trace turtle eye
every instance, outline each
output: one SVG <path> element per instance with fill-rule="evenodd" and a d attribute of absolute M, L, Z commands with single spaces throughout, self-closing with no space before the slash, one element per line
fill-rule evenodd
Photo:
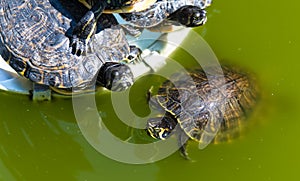
<path fill-rule="evenodd" d="M 147 131 L 150 136 L 156 139 L 164 140 L 168 138 L 170 135 L 172 131 L 176 125 L 176 122 L 171 118 L 167 116 L 162 118 L 161 117 L 155 118 L 151 118 L 148 120 L 147 127 Z"/>
<path fill-rule="evenodd" d="M 160 136 L 162 140 L 163 140 L 169 137 L 170 133 L 170 130 L 168 129 L 164 129 L 166 130 L 162 130 L 162 134 Z"/>

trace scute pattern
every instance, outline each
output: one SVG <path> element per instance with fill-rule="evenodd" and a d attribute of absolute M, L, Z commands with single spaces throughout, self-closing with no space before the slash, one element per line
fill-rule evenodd
<path fill-rule="evenodd" d="M 148 28 L 156 26 L 161 23 L 171 14 L 173 13 L 180 8 L 184 6 L 190 5 L 199 7 L 203 9 L 211 5 L 212 0 L 158 0 L 157 2 L 145 10 L 131 13 L 123 16 L 126 20 L 132 23 L 136 26 L 142 27 L 144 28 Z"/>
<path fill-rule="evenodd" d="M 106 29 L 95 36 L 89 45 L 87 55 L 79 57 L 71 53 L 69 38 L 65 35 L 70 26 L 72 20 L 64 16 L 56 9 L 52 6 L 49 0 L 0 0 L 0 51 L 1 55 L 20 75 L 24 76 L 34 82 L 47 85 L 54 86 L 58 88 L 83 87 L 91 84 L 99 69 L 106 61 L 120 61 L 129 54 L 130 48 L 124 33 L 121 29 L 117 28 Z"/>
<path fill-rule="evenodd" d="M 188 72 L 180 72 L 175 74 L 161 86 L 156 97 L 158 103 L 167 111 L 174 115 L 184 132 L 192 139 L 205 144 L 209 141 L 211 141 L 213 133 L 219 132 L 214 139 L 218 141 L 223 140 L 226 138 L 232 138 L 229 135 L 232 129 L 235 135 L 242 124 L 242 120 L 255 104 L 257 96 L 257 88 L 250 77 L 233 69 L 222 67 L 223 72 L 214 71 L 214 74 L 208 75 L 201 69 L 195 70 Z M 225 82 L 221 81 L 223 76 Z"/>

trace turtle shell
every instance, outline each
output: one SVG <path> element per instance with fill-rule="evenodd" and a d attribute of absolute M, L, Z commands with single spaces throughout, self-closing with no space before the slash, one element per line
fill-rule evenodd
<path fill-rule="evenodd" d="M 52 5 L 48 0 L 0 0 L 0 54 L 15 71 L 21 75 L 39 84 L 43 84 L 53 86 L 59 88 L 84 87 L 91 84 L 99 69 L 105 61 L 120 61 L 130 52 L 130 48 L 123 31 L 119 28 L 108 28 L 95 35 L 95 37 L 88 46 L 87 54 L 79 57 L 71 53 L 70 43 L 66 33 L 70 26 L 72 19 L 68 18 L 55 8 Z"/>
<path fill-rule="evenodd" d="M 243 124 L 244 119 L 247 113 L 254 107 L 257 96 L 257 89 L 253 80 L 247 75 L 237 70 L 222 67 L 222 69 L 209 68 L 209 72 L 208 74 L 201 69 L 194 70 L 186 73 L 181 72 L 174 75 L 168 80 L 164 82 L 158 91 L 158 95 L 155 96 L 157 101 L 165 110 L 173 115 L 177 120 L 180 126 L 189 137 L 194 140 L 197 141 L 204 147 L 214 139 L 218 142 L 232 137 L 236 134 Z"/>
<path fill-rule="evenodd" d="M 162 1 L 158 1 L 144 10 L 131 13 L 121 14 L 122 17 L 127 21 L 131 23 L 136 26 L 143 28 L 148 28 L 152 31 L 171 31 L 176 27 L 173 27 L 173 25 L 177 25 L 176 22 L 170 21 L 166 19 L 173 13 L 182 7 L 187 6 L 195 6 L 204 9 L 212 4 L 212 0 L 179 0 L 175 1 L 165 0 Z"/>

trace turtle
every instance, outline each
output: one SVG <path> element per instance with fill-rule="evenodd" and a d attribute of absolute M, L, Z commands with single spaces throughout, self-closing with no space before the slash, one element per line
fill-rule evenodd
<path fill-rule="evenodd" d="M 77 23 L 74 28 L 72 32 L 71 45 L 72 49 L 72 53 L 79 56 L 86 51 L 86 47 L 91 37 L 95 34 L 98 20 L 102 13 L 127 13 L 136 12 L 144 10 L 157 1 L 155 0 L 77 0 L 89 9 L 81 18 Z"/>
<path fill-rule="evenodd" d="M 212 141 L 216 143 L 228 141 L 237 136 L 246 124 L 246 118 L 253 109 L 256 104 L 258 96 L 258 90 L 254 78 L 238 69 L 226 66 L 223 66 L 222 69 L 213 67 L 206 68 L 206 73 L 208 69 L 210 74 L 206 74 L 202 68 L 197 68 L 184 72 L 178 72 L 171 76 L 170 80 L 166 80 L 159 88 L 157 94 L 149 98 L 149 104 L 162 114 L 165 113 L 164 116 L 159 116 L 147 119 L 146 132 L 155 139 L 164 140 L 168 138 L 172 135 L 177 135 L 180 152 L 183 157 L 189 159 L 186 148 L 188 140 L 193 140 L 199 143 L 199 148 L 203 149 Z"/>
<path fill-rule="evenodd" d="M 134 26 L 141 28 L 146 28 L 151 31 L 169 32 L 175 30 L 174 25 L 184 27 L 197 27 L 205 24 L 207 20 L 206 11 L 205 9 L 211 5 L 212 0 L 160 0 L 155 3 L 145 10 L 137 12 L 121 14 L 124 19 L 129 22 Z"/>
<path fill-rule="evenodd" d="M 135 47 L 128 44 L 124 31 L 118 25 L 114 18 L 110 15 L 103 14 L 99 18 L 104 22 L 110 22 L 108 27 L 96 35 L 89 44 L 87 54 L 81 57 L 72 54 L 70 46 L 70 40 L 66 35 L 71 25 L 72 20 L 53 7 L 53 3 L 59 4 L 59 2 L 54 0 L 50 1 L 40 0 L 2 0 L 0 3 L 0 54 L 5 61 L 19 74 L 35 83 L 35 85 L 43 85 L 52 87 L 59 91 L 68 92 L 72 89 L 81 90 L 90 88 L 96 82 L 109 89 L 119 91 L 128 88 L 133 82 L 133 76 L 130 69 L 123 61 L 127 61 L 127 58 L 137 58 L 141 52 Z M 67 12 L 70 17 L 72 12 Z M 77 9 L 73 9 L 75 14 Z"/>

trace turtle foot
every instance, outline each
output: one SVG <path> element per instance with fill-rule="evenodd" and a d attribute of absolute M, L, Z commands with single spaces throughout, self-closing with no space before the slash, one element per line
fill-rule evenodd
<path fill-rule="evenodd" d="M 111 62 L 109 62 L 104 64 L 100 70 L 98 75 L 97 78 L 97 83 L 98 83 L 103 86 L 110 90 L 115 91 L 123 91 L 129 88 L 133 83 L 133 75 L 130 69 L 127 65 L 119 63 Z"/>
<path fill-rule="evenodd" d="M 130 52 L 126 58 L 124 59 L 127 60 L 128 63 L 132 62 L 134 63 L 142 61 L 142 57 L 141 56 L 142 52 L 141 49 L 133 45 L 131 45 L 130 48 Z"/>
<path fill-rule="evenodd" d="M 83 39 L 76 38 L 78 37 L 74 35 L 73 36 L 73 37 L 71 41 L 71 45 L 70 45 L 72 49 L 72 54 L 79 56 L 80 56 L 86 52 L 86 46 L 87 42 Z"/>
<path fill-rule="evenodd" d="M 73 30 L 72 35 L 72 39 L 70 43 L 70 47 L 72 48 L 72 54 L 79 56 L 85 52 L 86 51 L 86 47 L 88 43 L 91 38 L 95 33 L 96 29 L 96 22 L 94 14 L 92 11 L 88 11 L 80 20 L 76 25 Z"/>

